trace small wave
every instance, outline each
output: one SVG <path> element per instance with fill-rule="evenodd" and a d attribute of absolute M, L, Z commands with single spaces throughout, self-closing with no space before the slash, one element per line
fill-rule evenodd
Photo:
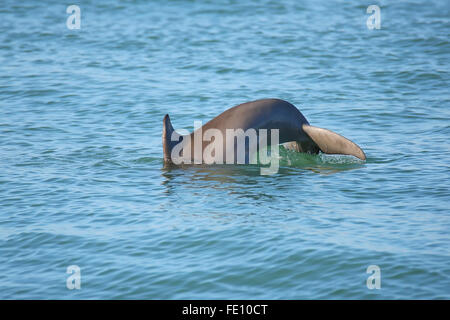
<path fill-rule="evenodd" d="M 299 168 L 322 172 L 325 170 L 334 172 L 359 168 L 363 166 L 365 162 L 355 157 L 347 155 L 330 155 L 321 153 L 315 154 L 300 153 L 295 151 L 285 149 L 284 147 L 280 147 L 280 166 Z"/>

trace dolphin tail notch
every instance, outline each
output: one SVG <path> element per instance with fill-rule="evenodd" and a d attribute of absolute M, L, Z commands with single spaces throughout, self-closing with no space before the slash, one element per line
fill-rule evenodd
<path fill-rule="evenodd" d="M 358 145 L 346 138 L 330 130 L 303 124 L 302 127 L 303 130 L 309 137 L 319 148 L 323 153 L 330 154 L 338 154 L 351 155 L 356 157 L 362 160 L 366 160 L 366 156 L 362 149 Z"/>

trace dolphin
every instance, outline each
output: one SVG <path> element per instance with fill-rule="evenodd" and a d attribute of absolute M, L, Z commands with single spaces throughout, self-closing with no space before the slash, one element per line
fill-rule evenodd
<path fill-rule="evenodd" d="M 278 99 L 262 99 L 241 104 L 230 108 L 189 134 L 189 140 L 187 135 L 181 135 L 174 130 L 168 114 L 164 115 L 162 141 L 163 145 L 164 163 L 173 163 L 172 152 L 176 145 L 186 139 L 189 145 L 187 146 L 191 151 L 191 160 L 195 162 L 194 150 L 196 142 L 202 153 L 211 142 L 194 139 L 197 132 L 205 132 L 209 129 L 216 129 L 225 137 L 227 129 L 239 129 L 246 130 L 252 128 L 259 132 L 260 129 L 279 129 L 279 141 L 285 148 L 299 152 L 314 154 L 321 152 L 328 154 L 336 154 L 351 155 L 366 161 L 366 155 L 358 145 L 346 138 L 330 130 L 311 126 L 301 112 L 292 104 L 286 101 Z M 223 156 L 228 151 L 225 139 L 223 139 Z M 249 147 L 246 151 L 245 163 L 249 163 Z"/>

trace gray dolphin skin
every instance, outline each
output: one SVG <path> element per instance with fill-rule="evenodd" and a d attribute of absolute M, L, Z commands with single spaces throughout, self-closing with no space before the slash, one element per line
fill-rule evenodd
<path fill-rule="evenodd" d="M 194 136 L 197 130 L 204 132 L 210 129 L 217 129 L 223 134 L 223 155 L 225 159 L 226 147 L 226 129 L 241 129 L 245 131 L 253 127 L 258 133 L 260 129 L 267 129 L 268 135 L 267 141 L 269 141 L 270 129 L 279 129 L 279 143 L 292 150 L 305 153 L 316 154 L 320 151 L 327 154 L 341 154 L 354 156 L 362 160 L 366 159 L 364 152 L 358 145 L 344 137 L 329 130 L 312 126 L 295 106 L 288 102 L 278 99 L 262 99 L 237 105 L 225 111 L 205 124 L 200 128 L 190 134 L 190 142 L 188 147 L 192 150 L 191 155 L 194 162 Z M 174 147 L 186 137 L 175 132 L 168 115 L 166 114 L 163 121 L 163 150 L 165 163 L 172 163 L 171 153 Z M 196 140 L 202 144 L 201 152 L 212 142 Z M 248 163 L 249 158 L 248 151 L 250 147 L 246 149 L 245 163 Z"/>

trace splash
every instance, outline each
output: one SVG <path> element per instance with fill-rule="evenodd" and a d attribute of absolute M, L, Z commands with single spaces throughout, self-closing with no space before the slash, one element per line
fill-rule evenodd
<path fill-rule="evenodd" d="M 301 153 L 287 149 L 280 145 L 280 166 L 312 170 L 313 171 L 323 173 L 331 173 L 360 168 L 365 164 L 365 162 L 355 157 L 346 155 L 330 155 L 321 153 L 317 154 L 313 154 Z"/>

